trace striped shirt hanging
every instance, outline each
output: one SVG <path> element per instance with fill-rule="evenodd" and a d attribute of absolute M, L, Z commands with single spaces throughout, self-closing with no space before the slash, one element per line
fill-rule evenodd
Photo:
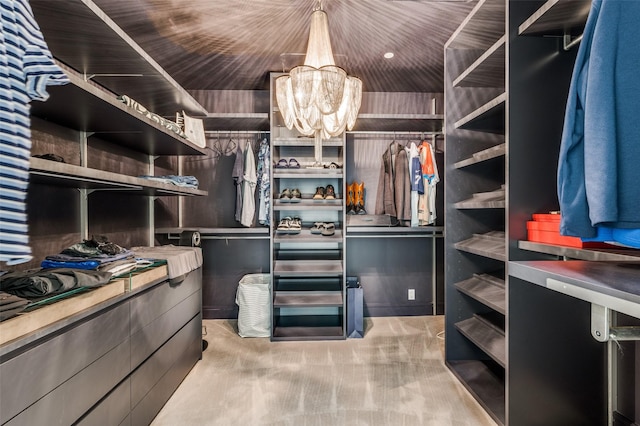
<path fill-rule="evenodd" d="M 49 97 L 45 86 L 65 84 L 69 82 L 68 78 L 54 62 L 37 24 L 27 0 L 0 0 L 0 261 L 10 265 L 27 262 L 32 259 L 29 243 L 26 207 L 26 200 L 29 175 L 29 160 L 31 148 L 30 113 L 30 100 L 44 101 Z"/>

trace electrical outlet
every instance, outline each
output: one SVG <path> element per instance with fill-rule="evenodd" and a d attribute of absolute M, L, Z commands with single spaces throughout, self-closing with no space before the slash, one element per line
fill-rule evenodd
<path fill-rule="evenodd" d="M 408 289 L 408 300 L 415 300 L 415 289 Z"/>

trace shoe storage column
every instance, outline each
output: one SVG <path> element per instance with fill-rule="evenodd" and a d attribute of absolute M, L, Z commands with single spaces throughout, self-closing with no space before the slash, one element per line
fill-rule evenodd
<path fill-rule="evenodd" d="M 271 246 L 272 276 L 271 284 L 272 304 L 271 340 L 325 340 L 345 338 L 344 226 L 344 199 L 343 156 L 344 136 L 322 141 L 321 156 L 317 155 L 314 138 L 302 136 L 295 130 L 289 130 L 285 127 L 277 107 L 274 80 L 282 74 L 271 74 L 271 105 L 270 112 L 273 168 L 271 185 L 273 197 L 272 204 Z"/>

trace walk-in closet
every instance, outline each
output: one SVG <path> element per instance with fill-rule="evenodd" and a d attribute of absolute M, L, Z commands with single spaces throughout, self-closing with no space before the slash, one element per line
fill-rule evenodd
<path fill-rule="evenodd" d="M 0 425 L 214 425 L 229 424 L 638 426 L 640 421 L 640 181 L 637 119 L 640 1 L 598 0 L 216 0 L 0 0 Z"/>

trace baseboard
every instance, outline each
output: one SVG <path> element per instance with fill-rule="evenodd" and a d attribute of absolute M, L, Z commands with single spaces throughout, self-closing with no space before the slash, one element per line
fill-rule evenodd
<path fill-rule="evenodd" d="M 238 319 L 238 310 L 237 305 L 235 308 L 203 306 L 202 311 L 203 319 Z"/>

